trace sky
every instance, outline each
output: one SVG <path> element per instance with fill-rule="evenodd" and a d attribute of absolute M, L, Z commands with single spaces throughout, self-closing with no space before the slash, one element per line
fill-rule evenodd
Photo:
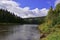
<path fill-rule="evenodd" d="M 59 2 L 60 4 L 60 0 L 0 0 L 0 9 L 8 10 L 9 11 L 15 14 L 16 15 L 21 16 L 19 17 L 24 18 L 35 17 L 39 17 L 46 16 L 47 15 L 50 7 L 51 6 L 54 8 Z"/>
<path fill-rule="evenodd" d="M 45 8 L 49 9 L 51 5 L 52 6 L 54 7 L 54 4 L 55 0 L 13 0 L 21 4 L 21 7 L 26 7 L 26 6 L 30 7 L 30 9 L 40 8 L 39 9 Z"/>

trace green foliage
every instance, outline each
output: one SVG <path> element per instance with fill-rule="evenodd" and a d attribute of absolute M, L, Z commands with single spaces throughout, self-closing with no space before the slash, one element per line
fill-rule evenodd
<path fill-rule="evenodd" d="M 56 10 L 59 14 L 60 11 L 60 3 L 56 5 Z"/>
<path fill-rule="evenodd" d="M 52 6 L 48 12 L 48 14 L 45 20 L 45 22 L 38 27 L 41 32 L 42 36 L 42 38 L 39 40 L 60 40 L 60 3 L 58 4 L 57 4 L 55 9 L 53 10 Z M 48 35 L 45 35 L 46 34 Z M 45 36 L 43 36 L 43 35 L 44 35 Z"/>
<path fill-rule="evenodd" d="M 23 21 L 23 19 L 15 15 L 13 14 L 15 13 L 11 13 L 6 10 L 0 9 L 0 23 L 22 23 Z"/>
<path fill-rule="evenodd" d="M 60 31 L 58 32 L 54 32 L 50 34 L 45 38 L 41 39 L 44 40 L 60 40 Z"/>
<path fill-rule="evenodd" d="M 45 16 L 41 17 L 37 17 L 25 18 L 24 19 L 27 23 L 28 24 L 42 24 L 44 22 Z M 28 20 L 28 21 L 27 22 L 27 20 Z"/>
<path fill-rule="evenodd" d="M 47 20 L 50 19 L 51 21 L 53 14 L 53 10 L 52 6 L 48 12 L 47 19 Z"/>
<path fill-rule="evenodd" d="M 60 40 L 60 25 L 54 25 L 56 26 L 52 27 L 50 31 L 52 31 L 44 38 L 40 40 Z"/>

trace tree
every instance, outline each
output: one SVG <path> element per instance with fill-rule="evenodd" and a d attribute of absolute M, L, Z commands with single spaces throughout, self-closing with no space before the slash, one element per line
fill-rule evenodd
<path fill-rule="evenodd" d="M 15 13 L 10 13 L 10 12 L 6 10 L 0 9 L 0 23 L 21 23 L 25 21 L 21 18 L 15 15 L 13 14 Z"/>

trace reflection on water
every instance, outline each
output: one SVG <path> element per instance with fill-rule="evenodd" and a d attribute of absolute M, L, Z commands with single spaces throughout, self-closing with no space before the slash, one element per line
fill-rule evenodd
<path fill-rule="evenodd" d="M 38 26 L 36 25 L 4 25 L 2 26 L 1 24 L 0 29 L 0 40 L 39 40 L 40 36 L 39 32 L 36 27 Z M 4 30 L 3 31 L 3 29 L 4 29 Z"/>

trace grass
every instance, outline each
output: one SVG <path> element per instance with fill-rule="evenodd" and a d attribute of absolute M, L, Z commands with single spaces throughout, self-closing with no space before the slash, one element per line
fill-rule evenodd
<path fill-rule="evenodd" d="M 55 24 L 57 25 L 51 27 L 48 25 L 46 24 L 48 23 L 43 23 L 45 24 L 41 24 L 38 28 L 39 29 L 41 34 L 42 34 L 42 37 L 40 37 L 41 39 L 39 40 L 60 40 L 60 23 L 59 25 Z"/>

